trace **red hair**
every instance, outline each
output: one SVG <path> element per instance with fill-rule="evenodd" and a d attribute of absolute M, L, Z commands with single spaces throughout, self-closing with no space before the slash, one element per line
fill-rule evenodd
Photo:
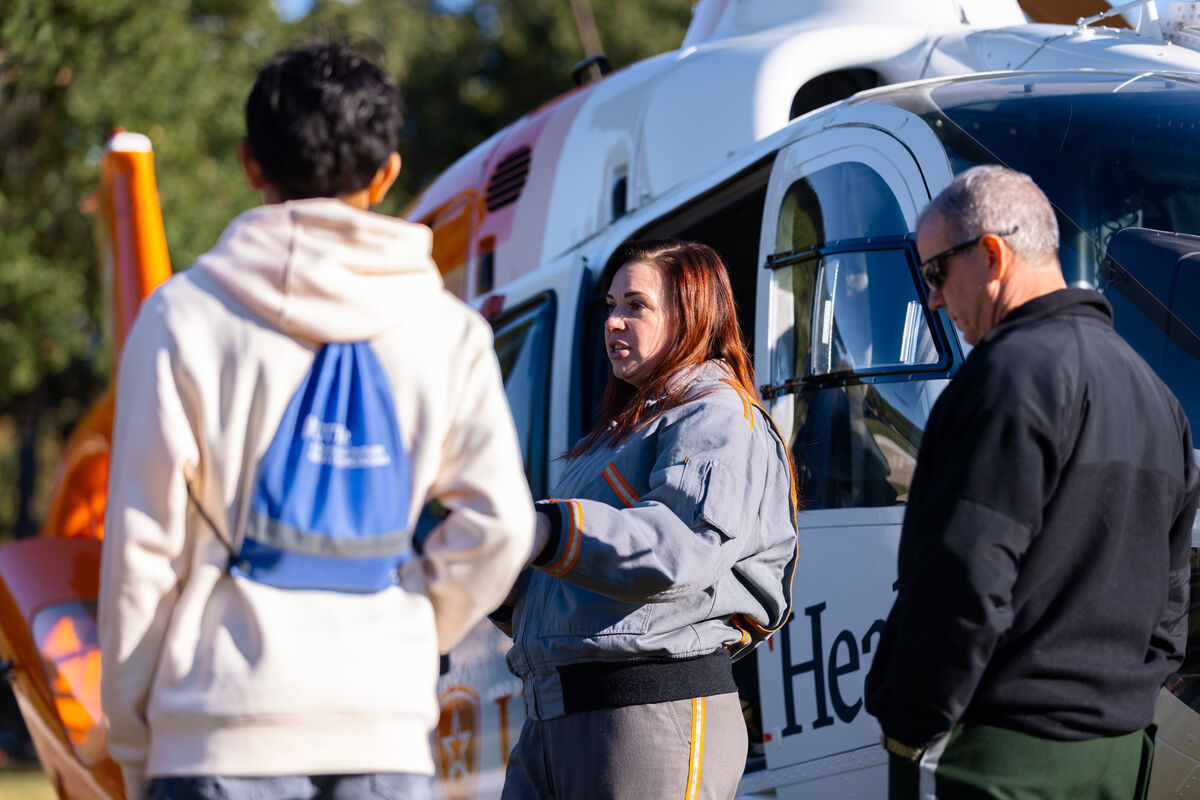
<path fill-rule="evenodd" d="M 758 397 L 753 368 L 741 336 L 733 295 L 725 265 L 716 251 L 704 244 L 668 239 L 627 242 L 613 253 L 600 276 L 600 289 L 607 293 L 618 270 L 629 263 L 642 263 L 657 269 L 669 291 L 666 299 L 678 324 L 676 343 L 638 388 L 615 377 L 610 369 L 596 424 L 582 441 L 566 452 L 566 457 L 577 457 L 599 442 L 620 442 L 664 412 L 689 400 L 689 385 L 669 387 L 670 380 L 679 370 L 716 359 L 722 359 L 732 372 L 731 378 L 752 397 Z M 646 406 L 651 399 L 658 400 L 651 406 Z"/>

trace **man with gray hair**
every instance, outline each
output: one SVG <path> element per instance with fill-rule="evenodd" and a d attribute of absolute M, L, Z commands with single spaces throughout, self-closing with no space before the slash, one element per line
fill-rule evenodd
<path fill-rule="evenodd" d="M 1180 665 L 1186 641 L 1190 535 L 1200 489 L 1187 419 L 1175 397 L 1112 328 L 1112 308 L 1098 292 L 1065 287 L 1057 257 L 1058 229 L 1051 204 L 1029 177 L 1000 166 L 982 166 L 961 173 L 919 216 L 917 238 L 930 309 L 944 308 L 973 350 L 932 411 L 920 450 L 899 545 L 897 593 L 866 683 L 866 708 L 881 721 L 889 762 L 890 798 L 1134 798 L 1144 796 L 1153 752 L 1152 710 L 1162 681 Z"/>

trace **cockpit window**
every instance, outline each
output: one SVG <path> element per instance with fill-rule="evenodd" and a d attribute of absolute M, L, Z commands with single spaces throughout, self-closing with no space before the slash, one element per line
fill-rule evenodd
<path fill-rule="evenodd" d="M 963 158 L 963 166 L 982 161 L 997 161 L 1032 175 L 1070 224 L 1063 232 L 1062 262 L 1068 282 L 1098 285 L 1103 279 L 1097 268 L 1114 233 L 1129 226 L 1200 235 L 1200 149 L 1194 145 L 1200 133 L 1200 92 L 1195 84 L 1158 76 L 1105 76 L 1107 80 L 1080 80 L 1074 76 L 1022 76 L 988 83 L 988 91 L 967 97 L 967 85 L 942 86 L 931 94 L 940 111 L 925 115 L 939 134 L 951 134 L 950 124 L 969 136 L 978 147 L 972 148 L 953 134 L 943 139 Z"/>
<path fill-rule="evenodd" d="M 982 78 L 921 85 L 893 93 L 891 100 L 924 118 L 945 146 L 955 173 L 979 163 L 1001 163 L 1031 175 L 1057 208 L 1061 235 L 1060 258 L 1068 284 L 1095 287 L 1107 295 L 1116 307 L 1116 328 L 1144 355 L 1180 399 L 1194 425 L 1200 425 L 1200 363 L 1188 354 L 1179 326 L 1167 317 L 1146 316 L 1145 309 L 1158 305 L 1171 310 L 1200 307 L 1200 294 L 1184 297 L 1198 282 L 1189 275 L 1200 267 L 1181 265 L 1177 279 L 1154 290 L 1154 302 L 1127 296 L 1130 283 L 1110 282 L 1109 250 L 1119 232 L 1132 227 L 1176 234 L 1200 234 L 1200 86 L 1192 76 L 1094 73 L 1030 73 L 1001 78 Z M 1172 363 L 1173 355 L 1188 363 Z"/>

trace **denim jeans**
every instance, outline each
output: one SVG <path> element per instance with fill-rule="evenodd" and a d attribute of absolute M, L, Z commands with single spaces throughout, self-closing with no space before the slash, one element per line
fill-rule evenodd
<path fill-rule="evenodd" d="M 148 782 L 147 800 L 431 800 L 434 796 L 432 776 L 407 773 L 378 773 L 374 774 L 298 776 L 176 776 L 151 778 Z"/>

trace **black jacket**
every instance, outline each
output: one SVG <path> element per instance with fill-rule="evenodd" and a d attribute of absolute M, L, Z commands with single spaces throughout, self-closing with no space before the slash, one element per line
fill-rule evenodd
<path fill-rule="evenodd" d="M 1078 740 L 1127 733 L 1149 725 L 1159 685 L 1181 663 L 1186 641 L 1191 527 L 1200 490 L 1187 420 L 1176 398 L 1112 327 L 1112 307 L 1096 292 L 1069 288 L 1037 298 L 1012 311 L 984 337 L 934 406 L 919 454 L 900 542 L 896 599 L 867 680 L 867 706 L 889 736 L 917 746 L 961 722 L 986 723 L 1056 740 Z"/>

